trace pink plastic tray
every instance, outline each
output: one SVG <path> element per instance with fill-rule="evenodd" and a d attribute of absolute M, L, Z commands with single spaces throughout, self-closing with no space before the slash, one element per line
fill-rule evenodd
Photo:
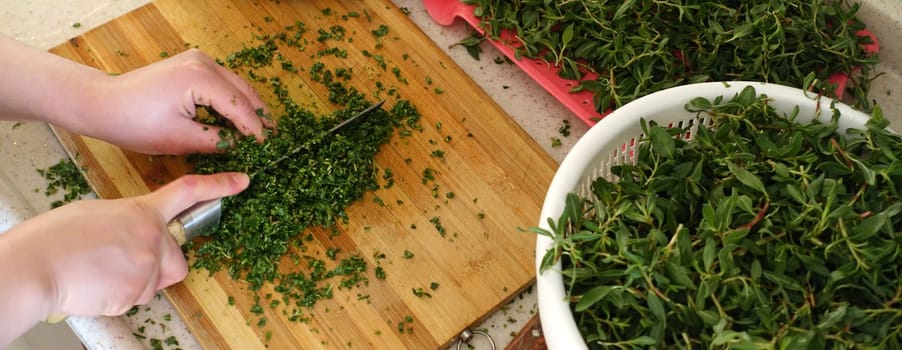
<path fill-rule="evenodd" d="M 578 81 L 563 79 L 557 75 L 560 69 L 540 60 L 524 58 L 518 59 L 515 54 L 516 40 L 512 40 L 515 34 L 509 31 L 504 31 L 501 36 L 501 40 L 488 40 L 497 48 L 551 94 L 590 126 L 604 116 L 597 112 L 593 100 L 593 93 L 589 91 L 571 93 L 572 89 L 578 85 Z M 424 0 L 424 4 L 427 11 L 436 22 L 444 26 L 452 25 L 456 18 L 461 18 L 480 33 L 484 34 L 480 21 L 473 13 L 474 5 L 466 5 L 457 0 Z M 593 73 L 589 73 L 582 79 L 587 80 L 593 80 L 598 76 Z"/>
<path fill-rule="evenodd" d="M 598 113 L 593 101 L 593 93 L 589 91 L 571 92 L 574 87 L 578 85 L 579 81 L 564 79 L 558 75 L 559 68 L 540 60 L 516 57 L 515 49 L 518 45 L 515 34 L 510 31 L 503 31 L 500 40 L 486 39 L 557 99 L 591 127 L 611 110 L 602 113 Z M 479 33 L 484 34 L 484 30 L 480 25 L 481 21 L 473 14 L 474 5 L 463 4 L 458 0 L 424 0 L 425 7 L 430 16 L 440 25 L 447 26 L 452 25 L 456 18 L 461 18 Z M 827 81 L 837 84 L 837 96 L 842 99 L 842 93 L 849 81 L 849 73 L 835 73 Z M 869 30 L 862 30 L 857 34 L 870 37 L 873 43 L 863 46 L 864 50 L 871 53 L 876 53 L 880 50 L 876 37 Z M 581 80 L 593 80 L 597 78 L 596 73 L 588 72 Z"/>

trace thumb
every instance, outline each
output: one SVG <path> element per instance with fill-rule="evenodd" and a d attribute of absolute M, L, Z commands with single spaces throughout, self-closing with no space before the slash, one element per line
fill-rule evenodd
<path fill-rule="evenodd" d="M 170 221 L 180 213 L 198 202 L 234 195 L 244 190 L 249 184 L 249 177 L 243 173 L 232 172 L 234 173 L 221 173 L 209 175 L 186 175 L 145 196 L 150 206 L 156 208 L 166 222 Z"/>

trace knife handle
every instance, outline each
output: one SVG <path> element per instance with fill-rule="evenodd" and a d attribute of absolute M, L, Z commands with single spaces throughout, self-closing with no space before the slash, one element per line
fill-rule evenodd
<path fill-rule="evenodd" d="M 187 242 L 187 233 L 184 226 L 180 220 L 176 219 L 171 221 L 167 225 L 167 230 L 170 235 L 175 239 L 179 246 L 180 246 Z"/>

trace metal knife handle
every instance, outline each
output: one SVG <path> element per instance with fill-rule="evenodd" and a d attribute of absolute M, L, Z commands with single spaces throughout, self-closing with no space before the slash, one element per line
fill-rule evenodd
<path fill-rule="evenodd" d="M 222 203 L 221 199 L 216 199 L 198 203 L 179 214 L 177 217 L 167 224 L 167 229 L 170 234 L 180 246 L 188 241 L 218 226 L 221 216 L 221 209 Z"/>

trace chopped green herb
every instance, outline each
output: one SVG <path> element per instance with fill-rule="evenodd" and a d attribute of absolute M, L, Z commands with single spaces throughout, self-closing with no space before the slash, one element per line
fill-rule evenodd
<path fill-rule="evenodd" d="M 65 191 L 63 199 L 51 203 L 51 208 L 56 208 L 73 201 L 79 200 L 92 193 L 91 188 L 75 163 L 69 157 L 46 169 L 35 169 L 39 174 L 47 180 L 47 184 L 44 193 L 47 197 L 55 194 L 60 190 Z"/>
<path fill-rule="evenodd" d="M 139 308 L 138 306 L 134 306 L 126 312 L 125 315 L 129 317 L 133 316 L 139 312 Z"/>
<path fill-rule="evenodd" d="M 176 336 L 170 336 L 163 340 L 163 342 L 164 344 L 170 346 L 179 346 L 179 343 L 175 337 Z"/>
<path fill-rule="evenodd" d="M 385 185 L 382 187 L 386 189 L 393 187 L 394 183 L 394 179 L 392 170 L 389 168 L 384 168 L 383 171 L 383 180 L 385 180 Z"/>
<path fill-rule="evenodd" d="M 392 68 L 392 72 L 394 76 L 398 79 L 398 81 L 406 85 L 408 83 L 407 79 L 402 76 L 401 77 L 401 72 L 399 67 L 396 66 Z"/>
<path fill-rule="evenodd" d="M 379 38 L 383 37 L 387 35 L 389 31 L 389 27 L 383 24 L 380 24 L 378 28 L 370 32 L 376 37 Z"/>
<path fill-rule="evenodd" d="M 326 251 L 326 256 L 331 260 L 335 261 L 339 250 L 335 248 L 328 248 Z"/>
<path fill-rule="evenodd" d="M 440 160 L 444 161 L 444 157 L 445 153 L 443 150 L 436 149 L 431 152 L 431 156 L 437 158 L 442 159 Z"/>
<path fill-rule="evenodd" d="M 375 54 L 371 56 L 373 59 L 382 70 L 385 71 L 387 70 L 387 65 L 385 61 L 384 56 L 376 54 Z"/>
<path fill-rule="evenodd" d="M 160 339 L 155 338 L 151 338 L 150 340 L 149 338 L 149 344 L 152 350 L 164 350 L 163 343 Z"/>
<path fill-rule="evenodd" d="M 404 250 L 403 255 L 402 257 L 405 259 L 410 259 L 414 257 L 415 256 L 414 253 L 409 250 Z"/>
<path fill-rule="evenodd" d="M 445 228 L 441 223 L 440 219 L 437 215 L 429 220 L 434 226 L 441 236 L 444 237 L 446 236 L 446 230 Z"/>
<path fill-rule="evenodd" d="M 435 170 L 427 167 L 423 170 L 422 177 L 422 183 L 425 184 L 431 181 L 435 181 L 436 177 L 435 176 Z"/>
<path fill-rule="evenodd" d="M 415 288 L 412 288 L 412 293 L 416 296 L 420 298 L 427 297 L 425 298 L 430 298 L 432 297 L 430 293 L 426 292 L 423 288 L 419 287 Z"/>
<path fill-rule="evenodd" d="M 565 137 L 569 137 L 571 133 L 571 126 L 569 120 L 565 119 L 562 121 L 562 125 L 558 130 L 561 136 Z"/>

